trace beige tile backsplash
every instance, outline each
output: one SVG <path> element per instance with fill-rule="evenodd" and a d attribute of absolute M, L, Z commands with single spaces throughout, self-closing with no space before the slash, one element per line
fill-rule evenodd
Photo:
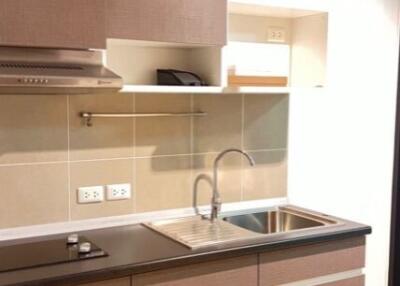
<path fill-rule="evenodd" d="M 130 183 L 132 186 L 134 182 L 134 159 L 122 159 L 118 160 L 108 160 L 88 161 L 70 162 L 70 200 L 71 204 L 70 209 L 71 220 L 128 214 L 134 212 L 134 196 L 129 200 L 108 201 L 106 200 L 102 203 L 81 204 L 77 203 L 77 188 L 81 187 L 112 184 L 119 184 Z"/>
<path fill-rule="evenodd" d="M 66 161 L 68 157 L 68 135 L 67 96 L 29 96 L 25 95 L 11 96 L 2 95 L 0 98 L 0 164 L 41 162 Z"/>
<path fill-rule="evenodd" d="M 242 178 L 241 174 L 242 164 L 242 157 L 237 153 L 230 153 L 221 161 L 218 167 L 218 187 L 224 202 L 233 202 L 241 200 L 242 192 L 241 185 L 242 187 Z M 198 180 L 196 191 L 196 196 L 198 204 L 202 205 L 210 203 L 212 191 L 213 166 L 213 162 L 218 153 L 210 153 L 206 154 L 193 155 L 193 161 L 194 179 L 198 178 Z"/>
<path fill-rule="evenodd" d="M 190 190 L 191 180 L 190 156 L 183 156 L 142 158 L 136 159 L 136 206 L 137 212 L 143 212 L 187 207 L 191 204 L 191 194 Z"/>
<path fill-rule="evenodd" d="M 68 167 L 67 163 L 48 163 L 50 164 L 27 165 L 0 166 L 0 191 L 1 195 L 0 204 L 0 227 L 5 228 L 33 224 L 41 224 L 68 220 L 69 214 Z"/>
<path fill-rule="evenodd" d="M 186 117 L 154 117 L 150 118 L 136 118 L 136 143 L 135 141 L 136 156 L 153 156 L 162 155 L 185 154 L 190 154 L 190 145 L 191 123 L 190 118 Z M 136 112 L 154 112 L 156 108 L 160 112 L 187 112 L 191 107 L 191 103 L 190 96 L 163 94 L 150 96 L 145 94 L 135 95 Z"/>
<path fill-rule="evenodd" d="M 86 128 L 84 120 L 78 116 L 81 111 L 90 112 L 109 113 L 129 113 L 134 111 L 133 95 L 120 94 L 75 95 L 69 97 L 69 114 L 70 160 L 84 160 L 103 159 L 122 158 L 134 156 L 134 149 L 133 145 L 134 139 L 134 120 L 131 118 L 115 118 L 110 120 L 109 118 L 97 118 L 92 120 L 96 128 Z"/>
<path fill-rule="evenodd" d="M 43 95 L 16 95 L 0 97 L 0 191 L 2 195 L 0 202 L 0 228 L 39 224 L 186 207 L 192 206 L 195 201 L 198 205 L 209 204 L 211 193 L 212 163 L 218 152 L 230 147 L 242 148 L 250 152 L 258 165 L 251 169 L 239 154 L 230 154 L 220 163 L 219 186 L 223 202 L 233 202 L 286 196 L 287 154 L 288 95 L 241 95 L 137 94 L 122 94 L 49 96 Z M 112 184 L 131 183 L 133 194 L 131 200 L 111 201 L 89 204 L 77 204 L 77 187 Z M 209 114 L 203 118 L 94 118 L 92 127 L 86 127 L 78 114 L 83 111 L 94 112 L 171 112 L 203 111 Z"/>
<path fill-rule="evenodd" d="M 194 118 L 193 130 L 195 141 L 194 139 L 193 150 L 195 153 L 218 152 L 224 149 L 232 147 L 241 148 L 242 117 L 242 96 L 236 94 L 234 95 L 208 95 L 194 96 L 194 111 L 200 111 L 207 112 L 209 116 L 198 118 Z"/>
<path fill-rule="evenodd" d="M 254 94 L 245 96 L 244 101 L 244 128 L 243 145 L 244 149 L 249 150 L 281 149 L 287 147 L 288 106 L 288 97 L 280 95 L 275 95 L 261 96 Z"/>
<path fill-rule="evenodd" d="M 250 154 L 254 159 L 257 166 L 251 167 L 245 164 L 243 166 L 243 200 L 253 200 L 262 199 L 268 197 L 279 197 L 286 193 L 287 183 L 286 176 L 287 178 L 287 166 L 286 151 L 260 151 L 250 152 Z"/>

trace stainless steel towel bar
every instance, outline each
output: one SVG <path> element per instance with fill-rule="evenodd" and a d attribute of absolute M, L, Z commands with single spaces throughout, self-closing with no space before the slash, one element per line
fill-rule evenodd
<path fill-rule="evenodd" d="M 132 118 L 155 117 L 192 117 L 190 116 L 196 117 L 200 117 L 208 115 L 206 114 L 208 113 L 200 112 L 186 112 L 188 113 L 181 112 L 149 113 L 96 113 L 86 112 L 82 112 L 81 111 L 80 116 L 85 119 L 86 127 L 87 125 L 89 127 L 93 125 L 92 120 L 92 118 Z"/>

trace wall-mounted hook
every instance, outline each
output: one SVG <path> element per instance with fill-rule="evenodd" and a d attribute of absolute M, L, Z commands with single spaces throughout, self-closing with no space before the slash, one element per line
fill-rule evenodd
<path fill-rule="evenodd" d="M 87 112 L 81 112 L 80 115 L 85 120 L 85 124 L 88 128 L 89 127 L 93 126 L 92 119 L 92 114 Z"/>

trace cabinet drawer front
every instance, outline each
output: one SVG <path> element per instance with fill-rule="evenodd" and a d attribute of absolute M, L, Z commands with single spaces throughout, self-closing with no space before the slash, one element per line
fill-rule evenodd
<path fill-rule="evenodd" d="M 203 286 L 207 285 L 220 286 L 226 285 L 233 286 L 257 286 L 257 255 L 248 256 L 196 264 L 181 267 L 177 267 L 133 276 L 133 286 L 189 286 Z"/>
<path fill-rule="evenodd" d="M 17 46 L 48 47 L 81 48 L 104 48 L 106 43 L 105 32 L 105 0 L 0 0 L 0 45 Z"/>
<path fill-rule="evenodd" d="M 356 277 L 347 279 L 346 279 L 334 282 L 317 285 L 320 286 L 364 286 L 365 280 L 365 279 L 364 275 Z"/>
<path fill-rule="evenodd" d="M 363 268 L 365 261 L 365 237 L 354 238 L 323 243 L 291 248 L 267 253 L 260 254 L 260 286 L 270 286 L 283 284 L 297 281 L 306 280 L 311 278 Z"/>
<path fill-rule="evenodd" d="M 123 277 L 125 278 L 113 279 L 95 282 L 85 284 L 81 284 L 78 286 L 131 286 L 131 278 L 129 277 Z"/>
<path fill-rule="evenodd" d="M 193 43 L 215 45 L 223 45 L 226 43 L 227 23 L 227 4 L 226 0 L 137 0 L 109 0 L 107 3 L 107 38 L 114 38 L 153 41 L 189 43 Z"/>

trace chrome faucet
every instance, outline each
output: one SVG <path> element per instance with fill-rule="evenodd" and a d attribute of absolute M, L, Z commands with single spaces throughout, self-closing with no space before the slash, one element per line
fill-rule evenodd
<path fill-rule="evenodd" d="M 254 159 L 247 153 L 239 149 L 231 148 L 232 149 L 227 149 L 223 151 L 215 158 L 214 162 L 213 177 L 214 175 L 213 182 L 213 192 L 211 202 L 211 214 L 210 219 L 212 223 L 216 219 L 217 219 L 222 204 L 219 191 L 218 188 L 218 165 L 220 160 L 228 153 L 232 152 L 236 152 L 241 154 L 245 156 L 248 160 L 251 166 L 255 165 Z"/>

